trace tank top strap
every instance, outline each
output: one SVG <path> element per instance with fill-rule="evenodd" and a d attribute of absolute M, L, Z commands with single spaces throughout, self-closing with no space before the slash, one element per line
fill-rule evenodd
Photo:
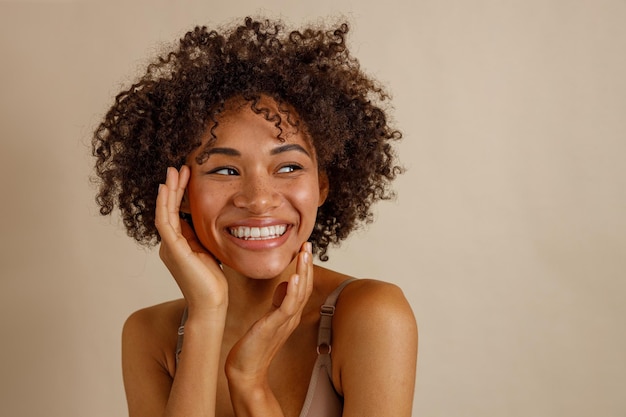
<path fill-rule="evenodd" d="M 187 319 L 188 315 L 188 311 L 187 307 L 185 307 L 181 320 L 181 322 L 177 332 L 178 335 L 177 344 L 175 355 L 175 359 L 176 365 L 178 365 L 180 353 L 182 352 L 183 343 L 184 335 L 184 331 L 185 323 Z"/>
<path fill-rule="evenodd" d="M 332 334 L 332 319 L 334 315 L 336 302 L 343 289 L 350 283 L 356 280 L 356 278 L 351 278 L 344 281 L 329 295 L 320 309 L 320 322 L 318 332 L 318 338 L 317 349 L 318 355 L 325 346 L 328 354 L 331 350 Z"/>

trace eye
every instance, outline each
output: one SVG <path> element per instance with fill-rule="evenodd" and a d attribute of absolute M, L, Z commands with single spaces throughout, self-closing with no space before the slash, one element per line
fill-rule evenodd
<path fill-rule="evenodd" d="M 283 167 L 279 168 L 277 172 L 280 173 L 291 173 L 302 169 L 303 168 L 299 165 L 295 164 L 288 164 L 290 165 L 281 166 Z"/>
<path fill-rule="evenodd" d="M 211 174 L 224 175 L 226 176 L 237 175 L 239 174 L 237 170 L 233 168 L 229 167 L 220 167 L 215 169 L 214 169 L 209 172 Z"/>

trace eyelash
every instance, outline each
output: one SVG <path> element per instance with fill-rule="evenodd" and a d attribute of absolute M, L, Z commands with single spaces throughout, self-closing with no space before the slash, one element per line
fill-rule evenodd
<path fill-rule="evenodd" d="M 232 175 L 239 175 L 239 172 L 235 168 L 229 167 L 219 167 L 209 172 L 210 174 L 225 175 L 227 176 Z M 297 164 L 289 164 L 280 167 L 277 171 L 277 173 L 292 173 L 299 170 L 303 169 L 303 167 Z M 286 172 L 281 172 L 286 169 L 289 170 Z M 227 171 L 227 173 L 221 173 L 221 171 Z"/>
<path fill-rule="evenodd" d="M 286 173 L 292 173 L 299 170 L 303 169 L 303 167 L 297 164 L 290 164 L 282 166 L 278 169 L 278 173 L 281 173 L 282 170 L 286 168 L 287 168 L 290 170 Z"/>
<path fill-rule="evenodd" d="M 209 172 L 209 174 L 228 175 L 237 175 L 239 174 L 237 170 L 231 167 L 219 167 Z M 228 171 L 228 173 L 220 173 L 220 171 Z"/>

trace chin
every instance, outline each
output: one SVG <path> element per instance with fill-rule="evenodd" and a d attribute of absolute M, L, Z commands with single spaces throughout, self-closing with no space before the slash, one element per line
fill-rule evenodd
<path fill-rule="evenodd" d="M 279 277 L 289 270 L 297 254 L 297 252 L 290 257 L 282 256 L 269 256 L 258 253 L 258 256 L 250 255 L 239 262 L 233 258 L 223 263 L 228 267 L 249 278 L 256 279 L 273 279 Z M 295 272 L 295 267 L 292 271 Z"/>

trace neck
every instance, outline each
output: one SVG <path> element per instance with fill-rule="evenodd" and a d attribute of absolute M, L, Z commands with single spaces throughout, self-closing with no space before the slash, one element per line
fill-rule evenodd
<path fill-rule="evenodd" d="M 279 276 L 271 278 L 250 278 L 223 264 L 224 273 L 228 281 L 229 299 L 229 304 L 228 315 L 235 319 L 239 320 L 248 321 L 247 318 L 256 320 L 266 313 L 271 306 L 276 288 L 282 282 L 287 281 L 292 274 L 295 273 L 295 259 Z"/>

